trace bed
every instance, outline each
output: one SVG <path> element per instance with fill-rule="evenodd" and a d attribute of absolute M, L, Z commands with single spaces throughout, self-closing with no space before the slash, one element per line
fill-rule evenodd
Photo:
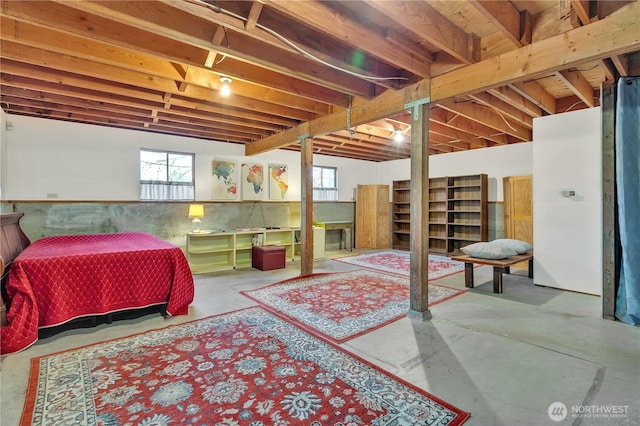
<path fill-rule="evenodd" d="M 39 330 L 58 326 L 79 318 L 109 315 L 118 312 L 157 306 L 161 312 L 174 316 L 187 314 L 194 295 L 193 278 L 185 256 L 179 247 L 146 233 L 137 232 L 108 234 L 70 235 L 46 237 L 31 243 L 18 224 L 23 213 L 0 214 L 2 233 L 1 250 L 3 269 L 3 301 L 7 303 L 6 323 L 1 330 L 1 353 L 6 354 L 23 350 L 37 341 Z"/>

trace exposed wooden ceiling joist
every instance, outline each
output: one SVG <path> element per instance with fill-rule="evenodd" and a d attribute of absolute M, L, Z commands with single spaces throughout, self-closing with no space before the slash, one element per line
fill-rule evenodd
<path fill-rule="evenodd" d="M 0 104 L 6 113 L 152 132 L 164 133 L 244 144 L 249 154 L 277 148 L 299 150 L 299 136 L 312 135 L 317 142 L 315 152 L 370 161 L 384 161 L 409 157 L 411 119 L 406 109 L 407 103 L 431 97 L 430 155 L 522 142 L 530 138 L 532 118 L 596 105 L 600 87 L 613 84 L 618 76 L 640 75 L 639 16 L 638 1 L 607 2 L 524 0 L 500 1 L 470 0 L 451 1 L 430 0 L 268 1 L 152 0 L 137 2 L 122 0 L 0 0 Z M 396 127 L 406 134 L 404 145 L 395 145 L 391 138 Z M 231 78 L 231 96 L 221 95 L 221 77 Z"/>

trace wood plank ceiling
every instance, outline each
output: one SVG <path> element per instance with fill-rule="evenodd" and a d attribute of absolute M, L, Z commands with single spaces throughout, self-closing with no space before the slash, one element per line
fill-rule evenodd
<path fill-rule="evenodd" d="M 599 105 L 600 88 L 613 84 L 617 76 L 639 75 L 640 49 L 637 24 L 640 16 L 638 2 L 581 0 L 507 1 L 392 1 L 386 0 L 304 1 L 279 0 L 239 1 L 188 0 L 102 1 L 57 0 L 47 1 L 2 0 L 1 21 L 0 104 L 7 113 L 246 144 L 248 153 L 280 147 L 299 151 L 300 143 L 294 135 L 285 143 L 265 143 L 305 123 L 342 116 L 343 127 L 312 135 L 315 153 L 374 161 L 409 158 L 410 114 L 403 110 L 365 123 L 352 123 L 356 108 L 375 107 L 375 100 L 424 81 L 445 81 L 449 75 L 479 62 L 495 60 L 496 70 L 507 53 L 516 61 L 522 49 L 583 27 L 616 21 L 615 27 L 636 32 L 635 39 L 577 61 L 557 57 L 552 71 L 538 75 L 524 66 L 507 85 L 483 84 L 484 75 L 468 74 L 473 91 L 432 102 L 430 116 L 430 155 L 532 140 L 532 118 Z M 231 94 L 223 95 L 224 79 L 229 79 Z M 396 131 L 404 137 L 404 142 L 393 142 Z"/>

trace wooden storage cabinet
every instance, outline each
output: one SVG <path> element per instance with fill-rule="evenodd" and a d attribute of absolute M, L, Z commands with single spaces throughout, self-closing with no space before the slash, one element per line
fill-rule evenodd
<path fill-rule="evenodd" d="M 355 244 L 356 248 L 390 248 L 390 231 L 389 226 L 390 222 L 389 211 L 389 185 L 358 185 L 357 190 L 355 231 L 356 235 Z"/>
<path fill-rule="evenodd" d="M 405 180 L 401 181 L 394 181 L 392 185 L 392 249 L 409 250 L 410 230 L 410 181 Z"/>
<path fill-rule="evenodd" d="M 460 248 L 477 241 L 486 241 L 488 236 L 488 226 L 487 177 L 486 173 L 474 175 L 429 178 L 428 211 L 428 224 L 429 228 L 428 247 L 429 252 L 444 254 L 460 254 Z M 393 225 L 393 248 L 408 250 L 409 246 L 410 205 L 409 201 L 410 193 L 409 189 L 410 181 L 393 181 L 392 221 Z"/>

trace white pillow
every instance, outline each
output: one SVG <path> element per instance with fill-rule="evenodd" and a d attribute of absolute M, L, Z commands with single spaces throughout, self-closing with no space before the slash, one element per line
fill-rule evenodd
<path fill-rule="evenodd" d="M 523 254 L 533 249 L 532 245 L 524 241 L 512 239 L 498 239 L 491 241 L 493 243 L 499 244 L 514 250 L 519 254 Z"/>
<path fill-rule="evenodd" d="M 490 259 L 494 260 L 507 258 L 515 255 L 518 253 L 513 249 L 500 244 L 496 244 L 492 242 L 479 242 L 460 248 L 464 253 L 472 257 L 483 259 Z"/>

